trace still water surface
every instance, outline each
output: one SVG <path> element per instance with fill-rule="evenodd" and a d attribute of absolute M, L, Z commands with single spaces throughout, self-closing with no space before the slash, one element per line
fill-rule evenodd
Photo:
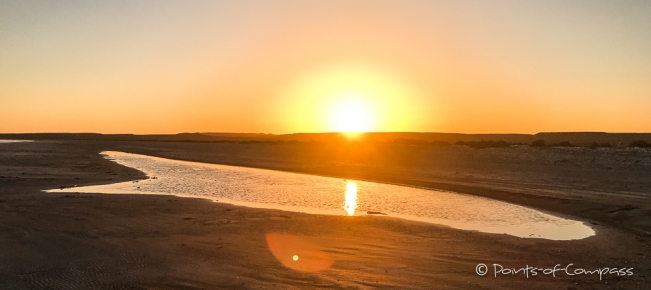
<path fill-rule="evenodd" d="M 565 219 L 520 206 L 490 199 L 457 193 L 386 184 L 251 168 L 181 161 L 128 153 L 107 151 L 102 153 L 109 159 L 123 165 L 145 172 L 150 178 L 136 182 L 123 182 L 114 184 L 49 190 L 60 192 L 150 194 L 169 194 L 200 197 L 243 206 L 278 209 L 316 214 L 347 215 L 365 215 L 369 212 L 381 212 L 393 217 L 438 224 L 460 229 L 525 237 L 559 240 L 581 239 L 596 234 L 593 230 L 579 221 Z"/>
<path fill-rule="evenodd" d="M 35 142 L 32 140 L 21 140 L 5 139 L 0 139 L 0 143 L 16 143 L 31 142 Z"/>

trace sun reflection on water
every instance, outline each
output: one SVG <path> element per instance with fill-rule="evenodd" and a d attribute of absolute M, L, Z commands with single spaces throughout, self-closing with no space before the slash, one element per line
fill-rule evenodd
<path fill-rule="evenodd" d="M 344 203 L 343 208 L 350 216 L 354 215 L 355 211 L 357 207 L 357 187 L 355 183 L 353 182 L 348 182 L 346 188 L 345 199 Z"/>

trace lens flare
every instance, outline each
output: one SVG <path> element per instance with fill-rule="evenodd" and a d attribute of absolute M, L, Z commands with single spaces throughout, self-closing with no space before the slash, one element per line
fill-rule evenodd
<path fill-rule="evenodd" d="M 355 211 L 357 207 L 357 187 L 355 183 L 353 182 L 348 182 L 346 188 L 345 199 L 344 203 L 343 208 L 350 216 L 354 215 Z"/>
<path fill-rule="evenodd" d="M 334 261 L 330 253 L 324 250 L 324 240 L 320 238 L 293 235 L 277 233 L 272 232 L 265 235 L 269 249 L 273 256 L 286 267 L 297 271 L 306 272 L 316 272 L 330 268 Z"/>

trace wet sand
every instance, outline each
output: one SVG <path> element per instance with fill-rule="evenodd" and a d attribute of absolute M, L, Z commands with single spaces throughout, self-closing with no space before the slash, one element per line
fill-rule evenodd
<path fill-rule="evenodd" d="M 634 154 L 630 165 L 621 163 L 617 154 L 609 153 L 615 161 L 586 165 L 585 160 L 596 158 L 593 152 L 558 153 L 521 151 L 481 152 L 450 148 L 435 152 L 397 149 L 374 149 L 363 154 L 350 149 L 320 160 L 329 149 L 275 147 L 263 145 L 154 142 L 41 142 L 3 144 L 0 153 L 0 248 L 0 289 L 56 288 L 61 289 L 116 288 L 213 289 L 217 288 L 276 289 L 348 288 L 353 289 L 413 288 L 436 289 L 482 288 L 497 289 L 524 287 L 528 289 L 647 289 L 651 282 L 651 238 L 649 234 L 648 161 Z M 587 221 L 597 230 L 597 236 L 575 241 L 552 241 L 464 231 L 434 225 L 378 216 L 354 217 L 324 216 L 240 207 L 201 200 L 169 196 L 44 193 L 40 190 L 64 186 L 102 184 L 144 178 L 141 173 L 103 159 L 98 153 L 104 150 L 114 150 L 187 160 L 250 166 L 416 185 L 452 190 L 504 200 Z M 286 267 L 270 250 L 267 242 L 270 234 L 301 241 L 332 265 L 316 272 L 299 271 Z M 598 275 L 556 276 L 491 275 L 493 262 L 511 268 L 530 266 L 546 268 L 573 263 L 575 268 L 633 267 L 634 276 L 605 275 L 601 282 Z M 474 271 L 479 262 L 490 266 L 489 275 L 479 276 Z"/>

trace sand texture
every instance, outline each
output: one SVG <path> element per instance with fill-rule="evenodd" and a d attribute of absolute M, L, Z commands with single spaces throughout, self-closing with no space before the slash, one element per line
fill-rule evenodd
<path fill-rule="evenodd" d="M 649 289 L 651 270 L 651 160 L 649 151 L 633 149 L 530 148 L 518 147 L 477 150 L 454 146 L 442 148 L 421 148 L 406 146 L 352 146 L 240 144 L 232 143 L 59 141 L 2 144 L 0 150 L 0 253 L 0 289 L 331 289 L 614 289 Z M 585 221 L 597 231 L 597 236 L 575 241 L 552 241 L 473 232 L 380 216 L 343 217 L 315 215 L 240 207 L 204 200 L 170 196 L 46 193 L 40 191 L 63 186 L 102 184 L 143 178 L 142 173 L 103 159 L 98 153 L 105 149 L 179 159 L 256 167 L 413 185 L 457 191 L 494 198 Z M 521 275 L 478 276 L 474 269 L 480 263 L 516 268 L 528 265 L 547 268 L 572 263 L 578 268 L 633 267 L 634 276 L 607 275 L 600 281 L 598 275 L 541 275 L 527 278 Z M 288 260 L 291 253 L 298 253 L 298 261 Z"/>

